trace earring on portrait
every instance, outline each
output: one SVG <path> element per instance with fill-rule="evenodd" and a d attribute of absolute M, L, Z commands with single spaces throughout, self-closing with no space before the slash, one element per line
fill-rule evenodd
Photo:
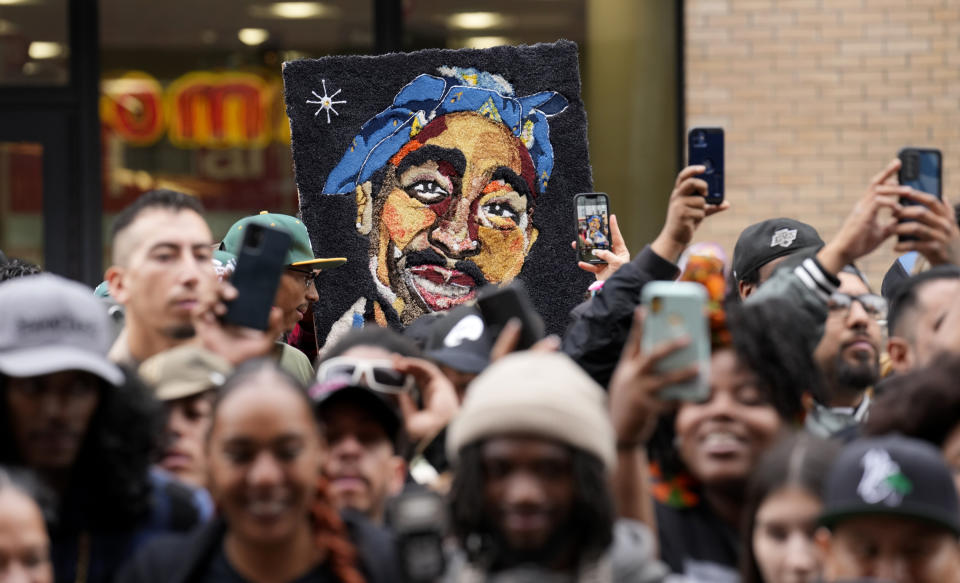
<path fill-rule="evenodd" d="M 356 227 L 358 232 L 362 235 L 367 235 L 371 232 L 372 226 L 373 201 L 372 198 L 372 185 L 369 180 L 355 187 L 355 193 L 357 208 Z"/>

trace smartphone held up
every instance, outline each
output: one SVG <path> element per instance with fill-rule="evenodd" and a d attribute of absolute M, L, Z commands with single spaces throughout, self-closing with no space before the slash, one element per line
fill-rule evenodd
<path fill-rule="evenodd" d="M 696 366 L 699 372 L 695 379 L 664 388 L 661 393 L 662 399 L 701 402 L 709 397 L 710 338 L 706 308 L 708 299 L 706 288 L 699 283 L 655 281 L 645 285 L 640 296 L 646 311 L 643 328 L 642 349 L 649 353 L 662 344 L 681 339 L 689 340 L 685 346 L 661 360 L 656 372 L 672 372 Z"/>
<path fill-rule="evenodd" d="M 580 261 L 593 264 L 603 264 L 607 262 L 594 254 L 596 250 L 611 250 L 611 240 L 609 224 L 609 201 L 607 195 L 603 193 L 579 193 L 575 198 L 577 241 L 578 257 Z"/>
<path fill-rule="evenodd" d="M 932 195 L 942 200 L 942 156 L 940 150 L 932 148 L 925 148 L 905 147 L 899 151 L 898 155 L 901 165 L 898 175 L 898 180 L 901 185 L 910 187 L 918 191 Z M 902 197 L 899 202 L 903 205 L 914 205 L 919 203 Z M 908 236 L 899 236 L 898 241 L 912 240 L 916 238 Z"/>
<path fill-rule="evenodd" d="M 231 281 L 238 293 L 237 297 L 227 304 L 227 313 L 222 317 L 225 323 L 262 330 L 268 330 L 270 312 L 285 265 L 286 256 L 291 243 L 291 237 L 286 231 L 257 224 L 249 224 L 247 228 Z"/>
<path fill-rule="evenodd" d="M 688 132 L 688 165 L 704 165 L 705 170 L 700 178 L 707 182 L 708 192 L 706 198 L 708 204 L 718 205 L 724 202 L 724 132 L 723 128 L 695 127 Z"/>

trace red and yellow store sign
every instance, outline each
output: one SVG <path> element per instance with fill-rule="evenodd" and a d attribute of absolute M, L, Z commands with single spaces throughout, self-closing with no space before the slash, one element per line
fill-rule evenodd
<path fill-rule="evenodd" d="M 165 88 L 151 75 L 140 72 L 129 72 L 103 81 L 100 109 L 102 122 L 128 144 L 140 146 L 152 145 L 165 136 L 175 146 L 182 148 L 262 148 L 274 141 L 290 144 L 289 125 L 283 109 L 282 83 L 279 77 L 271 79 L 245 72 L 201 72 L 188 73 L 176 79 Z"/>

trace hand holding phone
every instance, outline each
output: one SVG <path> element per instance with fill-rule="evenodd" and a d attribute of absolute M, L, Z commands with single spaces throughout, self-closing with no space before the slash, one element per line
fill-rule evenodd
<path fill-rule="evenodd" d="M 230 281 L 237 291 L 237 298 L 227 303 L 227 313 L 222 317 L 225 323 L 261 330 L 268 329 L 270 312 L 285 265 L 286 256 L 291 243 L 291 237 L 286 231 L 257 224 L 251 222 L 247 227 L 235 270 Z"/>
<path fill-rule="evenodd" d="M 664 388 L 660 394 L 662 399 L 701 402 L 709 397 L 710 338 L 706 312 L 707 295 L 705 287 L 697 283 L 653 281 L 645 286 L 641 294 L 641 299 L 647 314 L 643 325 L 642 348 L 644 352 L 649 353 L 666 343 L 687 339 L 688 343 L 682 348 L 671 353 L 660 360 L 655 368 L 657 372 L 663 373 L 683 370 L 695 365 L 699 372 L 696 378 Z"/>
<path fill-rule="evenodd" d="M 618 443 L 625 447 L 632 448 L 647 443 L 655 430 L 659 416 L 668 408 L 663 392 L 666 388 L 698 378 L 700 371 L 697 366 L 689 366 L 666 372 L 660 372 L 662 362 L 690 345 L 690 339 L 685 337 L 661 343 L 651 349 L 643 347 L 643 339 L 647 325 L 644 315 L 648 310 L 644 306 L 635 310 L 631 329 L 619 361 L 608 385 L 610 403 L 609 408 Z"/>
<path fill-rule="evenodd" d="M 544 322 L 534 308 L 524 285 L 520 280 L 514 280 L 510 285 L 501 288 L 490 286 L 483 288 L 478 295 L 477 305 L 483 319 L 486 332 L 493 338 L 498 338 L 503 329 L 510 320 L 515 318 L 521 322 L 521 335 L 516 350 L 526 350 L 530 348 L 544 336 Z"/>
<path fill-rule="evenodd" d="M 612 245 L 609 223 L 609 201 L 607 195 L 603 193 L 580 193 L 575 196 L 577 243 L 579 261 L 593 264 L 605 264 L 604 260 L 594 254 L 596 250 L 610 250 Z"/>

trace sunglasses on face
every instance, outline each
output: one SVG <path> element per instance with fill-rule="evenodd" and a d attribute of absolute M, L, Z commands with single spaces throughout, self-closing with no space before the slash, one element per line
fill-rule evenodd
<path fill-rule="evenodd" d="M 845 318 L 848 314 L 854 302 L 860 303 L 867 315 L 872 318 L 879 321 L 885 320 L 887 316 L 887 302 L 883 297 L 875 294 L 869 294 L 853 295 L 840 292 L 834 292 L 831 296 L 828 302 L 828 308 L 831 313 L 842 313 Z"/>
<path fill-rule="evenodd" d="M 320 383 L 332 380 L 342 380 L 354 385 L 365 386 L 376 391 L 391 394 L 396 394 L 409 391 L 413 386 L 413 377 L 395 370 L 391 361 L 387 360 L 370 360 L 345 357 L 334 357 L 321 364 L 318 370 L 317 379 Z"/>

